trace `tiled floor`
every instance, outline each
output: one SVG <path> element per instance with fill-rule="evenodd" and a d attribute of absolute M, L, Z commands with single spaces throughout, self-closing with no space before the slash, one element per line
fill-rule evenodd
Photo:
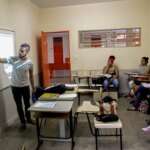
<path fill-rule="evenodd" d="M 146 134 L 141 131 L 142 127 L 146 126 L 145 119 L 150 118 L 150 116 L 144 114 L 140 112 L 127 111 L 126 109 L 128 104 L 126 99 L 124 98 L 120 98 L 119 101 L 119 115 L 123 123 L 123 145 L 124 150 L 149 150 L 150 148 L 150 134 Z M 36 130 L 35 126 L 31 125 L 29 125 L 25 131 L 21 131 L 18 129 L 19 125 L 19 123 L 15 123 L 5 131 L 0 140 L 0 149 L 3 150 L 21 150 L 21 146 L 24 144 L 26 146 L 26 150 L 35 150 L 37 142 L 36 141 Z M 85 117 L 81 116 L 79 119 L 78 127 L 75 134 L 75 146 L 74 150 L 95 150 L 95 141 L 94 137 L 90 134 L 87 122 Z M 102 150 L 118 150 L 120 149 L 119 144 L 119 138 L 113 137 L 101 137 L 101 139 L 99 139 L 99 149 Z M 47 141 L 45 142 L 44 142 L 40 149 L 41 150 L 70 150 L 70 144 L 69 142 Z M 53 130 L 49 130 L 50 134 L 58 134 L 58 128 L 56 121 L 49 121 L 47 127 Z"/>

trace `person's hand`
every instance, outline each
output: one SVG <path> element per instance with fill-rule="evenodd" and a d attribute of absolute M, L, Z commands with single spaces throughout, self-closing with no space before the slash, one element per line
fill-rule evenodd
<path fill-rule="evenodd" d="M 35 93 L 36 92 L 36 88 L 34 87 L 32 87 L 32 93 Z"/>
<path fill-rule="evenodd" d="M 113 61 L 112 60 L 108 60 L 107 66 L 108 65 L 110 67 L 113 65 Z"/>
<path fill-rule="evenodd" d="M 113 79 L 117 79 L 118 78 L 117 75 L 113 75 Z"/>
<path fill-rule="evenodd" d="M 107 67 L 108 69 L 111 68 L 111 64 L 107 63 Z"/>

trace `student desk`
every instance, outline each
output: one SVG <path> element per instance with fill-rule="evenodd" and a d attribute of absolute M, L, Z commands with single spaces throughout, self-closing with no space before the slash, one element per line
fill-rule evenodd
<path fill-rule="evenodd" d="M 54 139 L 52 140 L 58 139 L 56 140 L 61 139 L 66 140 L 71 138 L 71 150 L 73 150 L 74 144 L 74 140 L 73 135 L 74 137 L 73 130 L 73 122 L 72 113 L 73 101 L 58 101 L 48 102 L 51 103 L 55 103 L 55 105 L 53 107 L 49 108 L 38 105 L 38 108 L 37 106 L 38 100 L 36 103 L 32 105 L 29 109 L 29 111 L 34 112 L 35 112 L 36 116 L 36 121 L 37 137 L 38 142 L 37 149 L 37 150 L 39 149 L 41 144 L 42 144 L 43 140 Z M 49 137 L 47 137 L 41 134 L 41 130 L 40 119 L 42 119 L 43 118 L 49 118 L 64 119 L 69 118 L 70 126 L 70 137 L 66 138 Z M 40 101 L 41 104 L 45 102 L 46 101 Z M 46 102 L 48 103 L 47 100 Z"/>
<path fill-rule="evenodd" d="M 132 78 L 133 80 L 137 80 L 141 82 L 143 82 L 150 83 L 150 75 L 141 74 L 135 73 L 126 73 L 128 76 L 128 78 Z"/>
<path fill-rule="evenodd" d="M 78 84 L 78 86 L 83 87 L 89 87 L 90 85 L 90 75 L 84 75 L 86 76 L 82 75 L 74 75 L 73 78 L 74 82 Z M 86 83 L 85 84 L 81 84 L 81 80 L 86 80 Z M 77 82 L 76 80 L 77 78 Z"/>
<path fill-rule="evenodd" d="M 78 105 L 80 105 L 80 100 L 81 94 L 93 94 L 95 92 L 99 92 L 99 90 L 93 89 L 84 89 L 80 88 L 82 89 L 78 88 L 76 92 L 77 92 L 78 98 Z"/>
<path fill-rule="evenodd" d="M 77 97 L 77 93 L 76 95 L 75 91 L 67 91 L 63 94 L 55 96 L 57 97 L 53 96 L 55 97 L 51 97 L 47 96 L 44 100 L 44 97 L 41 96 L 39 99 L 41 101 L 52 101 L 50 102 L 55 101 L 75 101 Z M 59 119 L 59 128 L 60 132 L 59 130 L 60 137 L 65 137 L 66 136 L 65 131 L 65 120 L 63 119 Z"/>

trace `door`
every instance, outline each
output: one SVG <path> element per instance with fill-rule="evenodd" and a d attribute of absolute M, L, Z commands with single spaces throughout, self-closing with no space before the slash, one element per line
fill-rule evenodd
<path fill-rule="evenodd" d="M 63 64 L 63 38 L 61 37 L 54 37 L 53 39 L 54 53 L 54 64 L 58 66 Z"/>
<path fill-rule="evenodd" d="M 69 39 L 69 32 L 67 31 L 63 32 L 42 32 L 41 37 L 41 42 L 40 61 L 41 65 L 42 81 L 43 86 L 46 87 L 50 85 L 52 83 L 67 83 L 71 81 L 71 72 L 70 58 Z"/>
<path fill-rule="evenodd" d="M 43 32 L 41 32 L 41 46 L 39 54 L 39 60 L 41 65 L 39 66 L 41 67 L 40 70 L 42 78 L 42 86 L 46 87 L 50 85 L 50 72 L 49 68 L 48 57 L 47 58 L 48 54 L 47 39 L 47 33 Z"/>
<path fill-rule="evenodd" d="M 71 77 L 70 64 L 70 58 L 69 41 L 69 33 L 67 32 L 59 32 L 57 33 L 49 34 L 52 40 L 52 45 L 47 46 L 49 47 L 53 47 L 53 49 L 51 55 L 53 55 L 53 58 L 51 57 L 53 60 L 51 64 L 50 62 L 51 77 L 51 81 L 54 83 L 67 83 L 71 81 Z"/>

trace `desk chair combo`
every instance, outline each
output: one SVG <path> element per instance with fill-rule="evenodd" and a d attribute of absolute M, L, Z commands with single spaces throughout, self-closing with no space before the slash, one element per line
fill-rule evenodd
<path fill-rule="evenodd" d="M 83 101 L 83 103 L 78 107 L 74 117 L 75 121 L 74 120 L 76 129 L 77 128 L 78 118 L 79 114 L 84 114 L 86 115 L 89 126 L 90 131 L 91 133 L 95 138 L 96 150 L 98 150 L 98 136 L 102 137 L 103 136 L 119 136 L 120 138 L 120 148 L 121 150 L 123 149 L 122 140 L 122 123 L 120 119 L 118 121 L 105 123 L 100 121 L 97 121 L 95 117 L 95 116 L 99 111 L 99 104 L 95 99 L 95 102 L 94 99 L 90 101 Z M 102 130 L 104 129 L 116 129 L 116 133 L 114 134 L 102 134 Z M 102 88 L 100 88 L 99 93 L 98 91 L 99 97 L 98 99 L 103 97 L 107 94 L 104 92 L 104 94 Z M 90 115 L 94 116 L 93 117 L 94 127 L 92 127 L 92 124 L 90 120 Z M 116 94 L 115 94 L 111 97 L 118 100 L 118 98 Z M 119 134 L 118 132 L 119 129 Z"/>
<path fill-rule="evenodd" d="M 46 94 L 48 93 L 41 95 L 41 96 L 36 103 L 33 104 L 29 109 L 29 111 L 34 112 L 35 114 L 36 121 L 37 137 L 38 144 L 36 149 L 39 150 L 40 147 L 44 140 L 51 140 L 66 141 L 70 141 L 71 143 L 71 150 L 73 150 L 75 144 L 74 139 L 74 132 L 73 127 L 74 129 L 73 122 L 73 115 L 72 111 L 75 99 L 76 99 L 77 95 L 73 90 L 71 94 L 69 90 L 69 93 L 65 92 L 67 93 L 57 95 L 55 94 Z M 43 118 L 53 118 L 61 120 L 64 119 L 69 119 L 69 125 L 70 135 L 61 137 L 57 136 L 57 137 L 46 136 L 45 134 L 41 133 L 41 128 L 44 127 L 42 122 Z M 62 131 L 62 128 L 65 126 L 61 127 L 60 126 L 60 131 Z M 64 129 L 65 131 L 65 128 Z"/>

